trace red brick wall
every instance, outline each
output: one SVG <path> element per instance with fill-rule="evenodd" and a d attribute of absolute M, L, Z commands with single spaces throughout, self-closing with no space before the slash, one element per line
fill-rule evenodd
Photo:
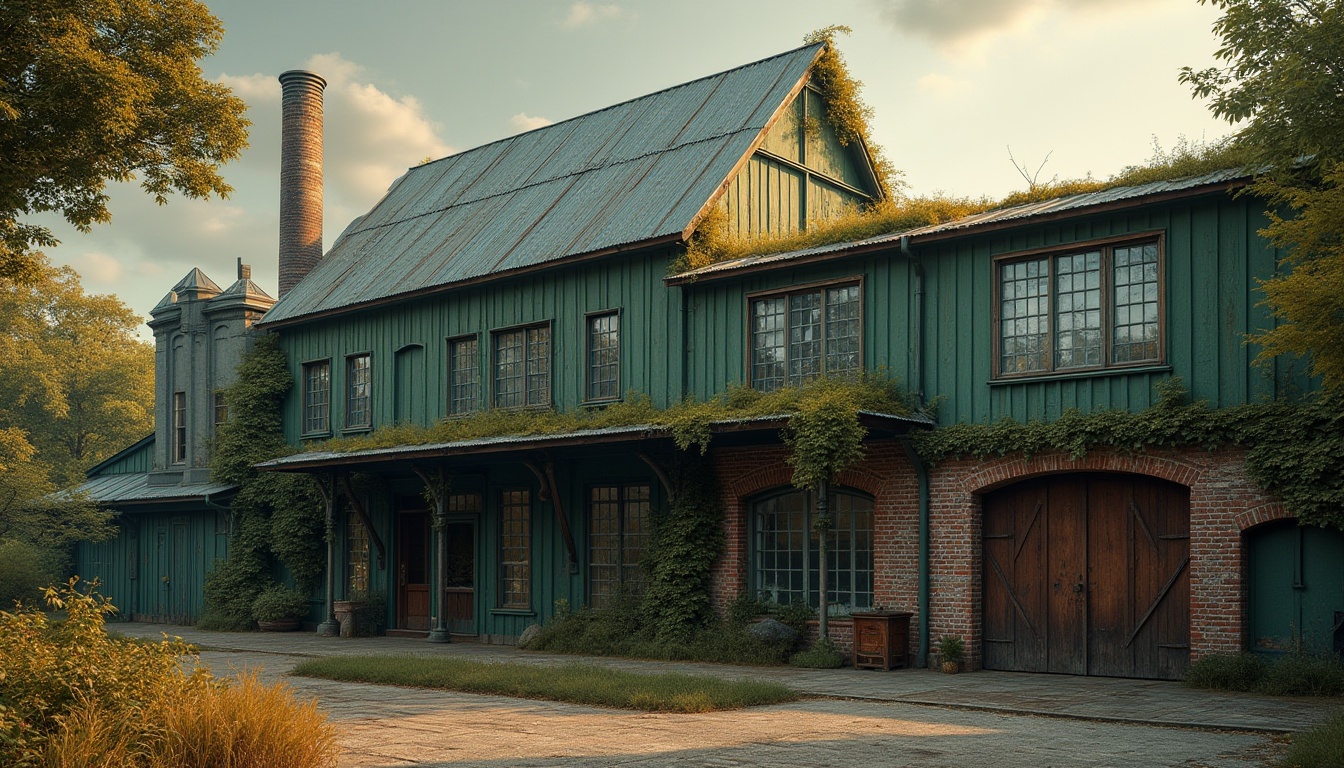
<path fill-rule="evenodd" d="M 942 634 L 960 634 L 966 641 L 970 668 L 981 664 L 981 498 L 986 492 L 1025 479 L 1060 472 L 1121 472 L 1155 476 L 1190 488 L 1191 521 L 1190 562 L 1192 660 L 1204 653 L 1242 650 L 1246 619 L 1242 531 L 1288 514 L 1247 478 L 1242 450 L 1213 451 L 1167 451 L 1131 456 L 1100 450 L 1076 461 L 1061 453 L 1024 458 L 1018 455 L 983 461 L 970 459 L 946 461 L 932 469 L 930 477 L 930 633 L 933 640 Z M 840 477 L 839 483 L 875 497 L 875 602 L 880 606 L 912 611 L 912 645 L 917 642 L 918 611 L 918 489 L 914 473 L 897 441 L 869 444 L 866 459 Z M 748 503 L 752 496 L 791 485 L 786 448 L 721 449 L 713 453 L 724 503 L 727 547 L 713 572 L 712 598 L 719 611 L 748 588 Z"/>

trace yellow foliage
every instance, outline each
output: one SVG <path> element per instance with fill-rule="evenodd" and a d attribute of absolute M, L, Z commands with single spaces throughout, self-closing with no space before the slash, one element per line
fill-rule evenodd
<path fill-rule="evenodd" d="M 197 663 L 188 646 L 176 638 L 153 643 L 112 638 L 105 631 L 104 617 L 114 609 L 103 596 L 79 591 L 77 578 L 46 593 L 49 608 L 66 611 L 67 618 L 56 623 L 36 609 L 0 613 L 0 766 L 34 766 L 127 766 L 131 768 L 254 767 L 281 765 L 303 768 L 334 765 L 337 751 L 334 729 L 312 701 L 299 704 L 285 686 L 264 687 L 251 675 L 232 683 L 214 678 Z"/>

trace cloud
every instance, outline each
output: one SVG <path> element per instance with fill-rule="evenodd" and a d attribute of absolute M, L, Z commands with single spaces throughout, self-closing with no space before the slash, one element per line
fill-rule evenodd
<path fill-rule="evenodd" d="M 575 28 L 593 25 L 601 22 L 623 16 L 623 10 L 615 4 L 596 4 L 581 1 L 570 4 L 566 17 L 560 21 L 560 26 L 566 28 Z"/>
<path fill-rule="evenodd" d="M 1125 12 L 1156 0 L 1128 0 L 1124 4 L 1111 0 L 869 0 L 870 5 L 876 9 L 880 18 L 900 33 L 923 38 L 940 45 L 963 43 L 977 38 L 1005 33 L 1024 26 L 1043 16 L 1100 12 Z"/>
<path fill-rule="evenodd" d="M 511 127 L 521 132 L 532 130 L 550 125 L 554 122 L 551 119 L 538 116 L 530 116 L 523 112 L 519 112 L 510 118 L 509 123 Z"/>
<path fill-rule="evenodd" d="M 922 92 L 939 98 L 954 99 L 967 95 L 975 90 L 974 84 L 966 80 L 962 80 L 940 73 L 930 73 L 917 78 L 916 87 Z"/>
<path fill-rule="evenodd" d="M 95 227 L 89 235 L 80 234 L 54 216 L 46 219 L 63 244 L 47 252 L 55 262 L 71 264 L 84 277 L 86 290 L 117 294 L 137 312 L 146 313 L 191 267 L 198 266 L 224 287 L 233 282 L 237 257 L 253 265 L 256 282 L 274 292 L 277 270 L 280 130 L 281 120 L 278 72 L 239 75 L 225 74 L 218 79 L 248 104 L 251 144 L 238 160 L 223 167 L 222 173 L 235 190 L 229 199 L 193 200 L 174 196 L 167 206 L 158 206 L 133 183 L 108 185 L 113 224 Z M 305 66 L 328 80 L 324 101 L 324 245 L 328 248 L 352 219 L 369 211 L 394 180 L 427 157 L 438 158 L 453 152 L 415 97 L 390 93 L 373 82 L 359 65 L 333 53 L 313 57 Z"/>

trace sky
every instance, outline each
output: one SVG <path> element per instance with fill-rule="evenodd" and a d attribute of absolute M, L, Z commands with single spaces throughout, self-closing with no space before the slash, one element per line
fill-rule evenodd
<path fill-rule="evenodd" d="M 1211 141 L 1232 132 L 1177 80 L 1181 66 L 1212 67 L 1218 41 L 1210 30 L 1219 11 L 1194 0 L 484 0 L 205 0 L 226 29 L 219 52 L 200 63 L 205 77 L 224 82 L 249 104 L 250 148 L 222 172 L 235 191 L 228 200 L 175 199 L 159 207 L 133 184 L 112 185 L 112 221 L 84 235 L 47 216 L 62 244 L 46 251 L 52 262 L 74 266 L 90 293 L 114 293 L 143 316 L 195 265 L 225 288 L 235 277 L 237 258 L 252 265 L 254 281 L 275 295 L 278 239 L 279 87 L 276 76 L 287 69 L 308 68 L 326 77 L 324 231 L 327 248 L 351 220 L 370 209 L 407 167 L 796 48 L 808 32 L 834 24 L 853 28 L 838 44 L 874 113 L 872 138 L 903 173 L 910 193 L 999 197 L 1027 185 L 1015 162 L 1040 179 L 1109 176 L 1181 140 Z"/>

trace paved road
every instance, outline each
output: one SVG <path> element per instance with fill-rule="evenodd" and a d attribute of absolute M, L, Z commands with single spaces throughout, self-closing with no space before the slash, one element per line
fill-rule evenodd
<path fill-rule="evenodd" d="M 1101 766 L 1180 766 L 1184 768 L 1264 768 L 1283 748 L 1268 734 L 1143 725 L 979 711 L 887 701 L 820 699 L 741 711 L 693 715 L 646 714 L 500 697 L 284 677 L 300 696 L 315 696 L 342 729 L 342 768 L 409 766 L 478 767 L 626 766 L 677 767 L 904 766 L 978 768 Z M 260 667 L 265 678 L 278 679 L 302 657 L 254 651 L 206 651 L 201 658 L 218 673 Z"/>

